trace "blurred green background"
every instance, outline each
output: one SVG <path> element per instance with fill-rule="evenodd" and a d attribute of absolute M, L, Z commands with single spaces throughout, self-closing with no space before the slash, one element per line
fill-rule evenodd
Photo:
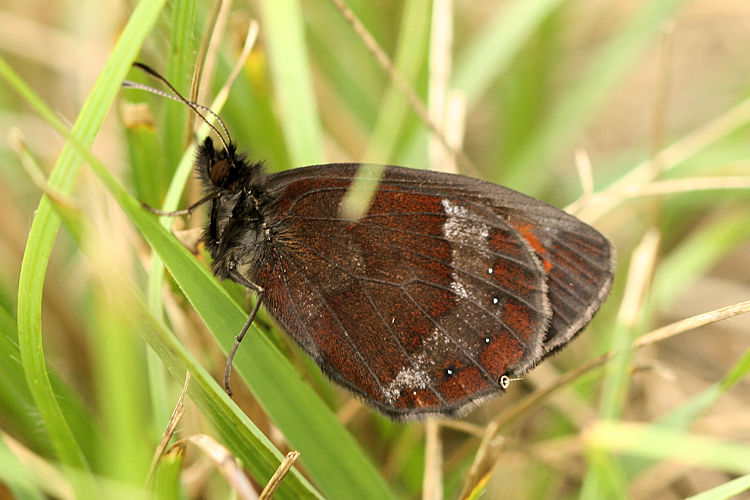
<path fill-rule="evenodd" d="M 619 251 L 614 292 L 588 329 L 559 355 L 543 363 L 502 397 L 484 404 L 458 424 L 441 423 L 426 447 L 425 423 L 393 424 L 329 383 L 262 312 L 239 351 L 234 382 L 236 407 L 219 386 L 227 348 L 244 320 L 245 297 L 241 287 L 211 279 L 206 254 L 192 255 L 153 218 L 136 201 L 184 207 L 199 196 L 185 142 L 194 135 L 181 105 L 118 85 L 125 77 L 159 86 L 130 68 L 133 59 L 151 64 L 187 96 L 196 63 L 204 68 L 200 98 L 208 106 L 236 63 L 251 19 L 258 21 L 258 40 L 220 113 L 239 147 L 274 171 L 315 163 L 362 160 L 430 169 L 430 130 L 333 3 L 327 0 L 233 2 L 216 20 L 214 4 L 200 0 L 124 2 L 6 0 L 0 8 L 0 263 L 0 498 L 107 497 L 221 498 L 233 489 L 198 446 L 188 445 L 185 454 L 164 461 L 148 482 L 149 464 L 189 370 L 193 378 L 175 440 L 208 433 L 237 457 L 259 492 L 288 449 L 302 451 L 295 473 L 284 479 L 278 497 L 383 498 L 455 498 L 462 494 L 507 498 L 727 498 L 750 488 L 750 317 L 739 316 L 630 351 L 631 341 L 654 328 L 750 298 L 750 58 L 750 3 L 738 0 L 681 0 L 617 2 L 611 0 L 454 2 L 350 0 L 346 2 L 423 102 L 434 109 L 439 62 L 448 66 L 451 97 L 463 114 L 442 124 L 447 129 L 464 128 L 460 170 L 522 191 L 574 212 L 609 236 Z M 562 386 L 560 377 L 616 347 L 622 354 Z M 200 226 L 204 213 L 174 223 L 175 230 Z M 594 194 L 575 168 L 590 161 Z M 75 140 L 67 144 L 62 126 L 74 129 Z M 216 43 L 203 51 L 212 26 Z"/>

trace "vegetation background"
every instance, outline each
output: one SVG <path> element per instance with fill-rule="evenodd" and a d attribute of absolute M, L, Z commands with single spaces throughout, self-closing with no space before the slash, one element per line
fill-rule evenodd
<path fill-rule="evenodd" d="M 450 118 L 437 119 L 440 127 L 462 138 L 460 169 L 569 208 L 612 238 L 620 256 L 614 290 L 594 322 L 571 346 L 459 422 L 392 424 L 328 383 L 263 313 L 241 348 L 235 366 L 236 406 L 219 386 L 226 350 L 246 316 L 243 289 L 211 278 L 204 253 L 195 258 L 171 235 L 172 221 L 157 222 L 137 201 L 176 207 L 197 199 L 185 141 L 194 134 L 184 106 L 119 86 L 125 77 L 157 85 L 129 68 L 134 59 L 151 64 L 188 95 L 194 66 L 204 67 L 200 101 L 209 105 L 238 60 L 251 20 L 257 20 L 258 39 L 220 111 L 236 143 L 274 170 L 331 161 L 372 161 L 426 168 L 437 163 L 433 135 L 363 39 L 331 0 L 262 0 L 227 3 L 217 18 L 214 4 L 200 0 L 89 1 L 5 0 L 0 8 L 0 236 L 0 498 L 143 497 L 216 498 L 243 491 L 243 476 L 215 454 L 229 453 L 237 459 L 259 492 L 289 449 L 302 454 L 277 491 L 278 497 L 383 498 L 569 498 L 750 498 L 750 317 L 746 314 L 750 292 L 750 58 L 750 4 L 742 0 L 680 0 L 617 2 L 612 0 L 434 1 L 346 1 L 349 7 L 435 118 L 447 101 Z M 151 462 L 189 370 L 192 376 L 172 450 L 151 470 Z M 174 225 L 200 226 L 201 214 Z M 205 45 L 212 27 L 216 45 Z M 617 350 L 605 365 L 599 356 Z"/>

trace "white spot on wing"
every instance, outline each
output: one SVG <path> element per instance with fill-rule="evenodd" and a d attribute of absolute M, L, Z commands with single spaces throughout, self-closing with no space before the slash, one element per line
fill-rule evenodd
<path fill-rule="evenodd" d="M 469 240 L 473 243 L 485 242 L 489 234 L 489 229 L 487 225 L 478 221 L 472 220 L 467 207 L 458 205 L 444 198 L 441 203 L 447 216 L 443 228 L 443 232 L 447 239 L 454 241 Z"/>
<path fill-rule="evenodd" d="M 418 390 L 422 390 L 428 388 L 429 378 L 428 372 L 432 367 L 433 363 L 431 353 L 434 349 L 441 336 L 440 332 L 435 328 L 429 337 L 424 340 L 421 349 L 416 355 L 413 363 L 409 366 L 402 368 L 384 390 L 384 395 L 388 401 L 392 401 L 396 399 L 401 395 L 402 391 L 409 390 L 415 397 Z M 448 337 L 443 336 L 445 343 L 449 342 Z"/>
<path fill-rule="evenodd" d="M 457 204 L 447 199 L 440 200 L 447 218 L 443 225 L 443 235 L 449 242 L 460 242 L 474 248 L 484 248 L 487 244 L 487 240 L 489 236 L 489 225 L 471 218 L 471 214 L 468 208 Z M 451 290 L 461 299 L 478 300 L 466 288 L 455 269 L 452 273 Z M 452 263 L 458 268 L 471 257 L 466 255 L 462 245 L 452 245 Z M 488 271 L 491 275 L 495 271 L 489 267 Z"/>
<path fill-rule="evenodd" d="M 459 296 L 460 298 L 464 299 L 468 299 L 468 294 L 462 283 L 456 280 L 455 272 L 453 272 L 452 277 L 453 279 L 451 283 L 451 287 L 455 294 Z"/>
<path fill-rule="evenodd" d="M 397 399 L 400 395 L 402 390 L 407 389 L 412 389 L 413 394 L 417 394 L 415 389 L 425 389 L 427 386 L 427 375 L 422 371 L 418 369 L 410 367 L 407 367 L 401 370 L 385 390 L 385 395 L 388 400 L 392 400 Z"/>

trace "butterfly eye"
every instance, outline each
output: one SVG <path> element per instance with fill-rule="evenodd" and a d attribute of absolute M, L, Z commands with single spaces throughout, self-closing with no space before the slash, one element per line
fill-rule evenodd
<path fill-rule="evenodd" d="M 229 163 L 225 160 L 218 160 L 211 166 L 209 174 L 209 178 L 212 184 L 216 186 L 222 186 L 229 172 Z"/>

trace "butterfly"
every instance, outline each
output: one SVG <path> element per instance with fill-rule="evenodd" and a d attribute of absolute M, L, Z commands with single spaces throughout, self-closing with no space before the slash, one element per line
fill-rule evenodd
<path fill-rule="evenodd" d="M 228 393 L 232 357 L 262 304 L 288 334 L 332 380 L 351 391 L 375 409 L 398 421 L 434 416 L 459 417 L 489 397 L 505 392 L 509 383 L 570 342 L 588 324 L 605 299 L 612 285 L 616 252 L 606 237 L 574 216 L 514 190 L 466 176 L 382 165 L 381 175 L 370 175 L 362 163 L 321 164 L 271 174 L 239 152 L 224 128 L 226 139 L 217 131 L 219 146 L 209 137 L 199 146 L 195 166 L 204 188 L 204 196 L 186 210 L 159 214 L 184 215 L 203 203 L 211 206 L 202 239 L 212 259 L 212 269 L 217 278 L 233 280 L 256 292 L 259 297 L 228 358 L 224 383 Z M 376 185 L 369 206 L 357 220 L 343 215 L 340 208 L 355 178 Z M 202 109 L 170 89 L 199 115 Z"/>

